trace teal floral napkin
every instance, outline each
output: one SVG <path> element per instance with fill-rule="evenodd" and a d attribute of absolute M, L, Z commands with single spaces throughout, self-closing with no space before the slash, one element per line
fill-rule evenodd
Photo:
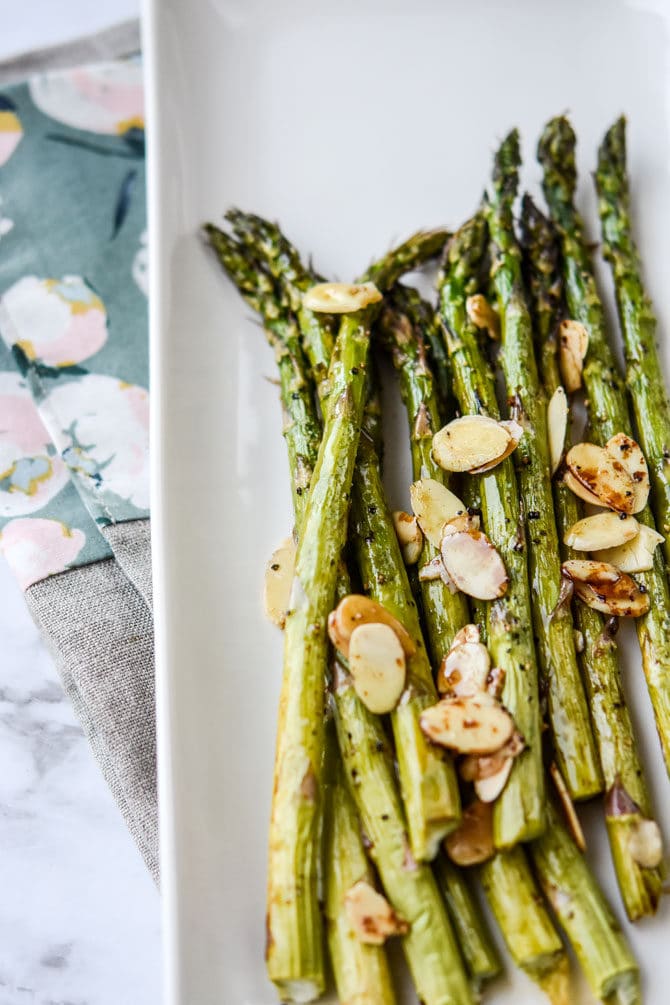
<path fill-rule="evenodd" d="M 147 249 L 146 245 L 143 88 L 140 61 L 128 60 L 47 73 L 0 92 L 0 512 L 0 547 L 24 588 L 52 574 L 109 556 L 109 545 L 98 529 L 149 516 L 148 429 Z"/>

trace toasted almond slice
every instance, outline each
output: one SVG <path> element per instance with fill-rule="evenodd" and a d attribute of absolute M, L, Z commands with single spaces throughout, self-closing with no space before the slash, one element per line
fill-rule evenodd
<path fill-rule="evenodd" d="M 409 634 L 402 624 L 380 604 L 366 596 L 357 594 L 351 594 L 341 600 L 328 619 L 328 630 L 331 643 L 348 659 L 350 641 L 353 631 L 360 625 L 368 623 L 380 623 L 389 626 L 396 634 L 406 655 L 411 657 L 416 651 L 416 647 Z"/>
<path fill-rule="evenodd" d="M 566 466 L 573 476 L 592 493 L 596 496 L 602 506 L 621 512 L 632 514 L 635 503 L 634 483 L 623 463 L 608 450 L 591 443 L 580 443 L 570 449 L 566 458 Z"/>
<path fill-rule="evenodd" d="M 442 694 L 451 694 L 459 696 L 474 695 L 485 690 L 487 678 L 490 669 L 491 661 L 488 651 L 485 646 L 480 643 L 465 642 L 452 647 L 442 662 L 438 671 L 437 682 L 438 691 Z"/>
<path fill-rule="evenodd" d="M 620 546 L 603 549 L 593 553 L 594 559 L 613 565 L 622 572 L 633 573 L 648 571 L 653 568 L 655 549 L 664 541 L 664 537 L 654 529 L 643 524 L 639 524 L 639 533 L 630 541 Z"/>
<path fill-rule="evenodd" d="M 273 553 L 266 566 L 264 585 L 264 606 L 267 618 L 282 629 L 285 627 L 286 613 L 289 608 L 290 597 L 295 568 L 296 552 L 296 546 L 293 538 L 286 538 Z"/>
<path fill-rule="evenodd" d="M 481 641 L 481 635 L 480 628 L 475 624 L 467 624 L 455 634 L 450 649 L 454 649 L 455 647 L 464 643 L 477 643 Z"/>
<path fill-rule="evenodd" d="M 632 827 L 628 842 L 629 852 L 637 864 L 643 868 L 656 868 L 661 864 L 663 857 L 663 843 L 660 829 L 656 821 L 645 819 L 639 821 Z"/>
<path fill-rule="evenodd" d="M 559 385 L 554 392 L 549 402 L 547 412 L 548 441 L 550 460 L 550 469 L 552 476 L 559 467 L 563 454 L 567 432 L 569 413 L 569 408 L 566 394 L 564 388 Z"/>
<path fill-rule="evenodd" d="M 466 301 L 466 308 L 467 314 L 471 322 L 479 329 L 486 330 L 490 338 L 495 341 L 499 340 L 500 336 L 500 320 L 498 315 L 483 294 L 475 294 L 468 297 Z"/>
<path fill-rule="evenodd" d="M 457 515 L 446 523 L 443 529 L 443 535 L 461 532 L 468 532 L 479 531 L 480 527 L 480 519 L 478 515 L 466 512 Z"/>
<path fill-rule="evenodd" d="M 347 891 L 344 898 L 345 911 L 353 932 L 359 941 L 372 945 L 382 945 L 388 937 L 406 934 L 409 930 L 408 923 L 399 917 L 384 896 L 366 881 L 362 879 Z"/>
<path fill-rule="evenodd" d="M 488 674 L 486 685 L 486 692 L 492 697 L 498 700 L 501 698 L 506 675 L 505 669 L 501 667 L 493 667 Z"/>
<path fill-rule="evenodd" d="M 395 529 L 405 564 L 410 565 L 417 563 L 420 557 L 423 544 L 423 534 L 415 517 L 403 511 L 394 511 L 393 520 Z"/>
<path fill-rule="evenodd" d="M 618 617 L 638 617 L 646 613 L 650 607 L 649 597 L 630 575 L 621 572 L 612 565 L 602 562 L 586 560 L 573 560 L 564 563 L 562 567 L 563 574 L 573 581 L 576 594 L 587 606 L 606 614 Z"/>
<path fill-rule="evenodd" d="M 332 282 L 327 282 L 314 285 L 303 296 L 303 306 L 315 312 L 336 314 L 356 312 L 382 299 L 382 295 L 373 282 L 358 284 L 352 284 Z"/>
<path fill-rule="evenodd" d="M 470 533 L 459 531 L 455 533 L 446 532 L 442 539 L 441 552 L 444 566 L 450 578 L 458 589 L 475 599 L 492 600 L 505 594 L 509 580 L 504 564 L 499 554 L 484 533 L 474 531 Z"/>
<path fill-rule="evenodd" d="M 460 760 L 459 767 L 459 773 L 464 780 L 474 782 L 487 779 L 493 776 L 497 775 L 506 760 L 512 760 L 520 754 L 525 748 L 525 742 L 521 734 L 516 729 L 510 739 L 500 750 L 490 755 L 481 756 L 467 755 Z"/>
<path fill-rule="evenodd" d="M 442 561 L 441 555 L 438 555 L 419 570 L 418 577 L 420 581 L 434 581 L 443 578 L 446 571 Z"/>
<path fill-rule="evenodd" d="M 474 781 L 474 789 L 475 793 L 480 800 L 485 803 L 492 803 L 499 797 L 506 785 L 512 770 L 513 764 L 513 760 L 508 758 L 503 760 L 497 772 L 486 778 Z"/>
<path fill-rule="evenodd" d="M 559 327 L 560 365 L 564 385 L 567 392 L 571 393 L 581 388 L 583 364 L 588 347 L 589 337 L 587 329 L 582 323 L 572 320 L 563 320 Z"/>
<path fill-rule="evenodd" d="M 569 829 L 577 846 L 583 854 L 586 850 L 586 842 L 583 830 L 574 805 L 566 784 L 560 771 L 556 763 L 552 761 L 550 768 L 550 773 L 559 797 Z"/>
<path fill-rule="evenodd" d="M 563 480 L 566 486 L 579 498 L 588 503 L 599 507 L 602 506 L 601 500 L 578 481 L 567 468 L 563 475 Z"/>
<path fill-rule="evenodd" d="M 514 722 L 506 709 L 487 694 L 483 693 L 475 696 L 446 698 L 427 708 L 420 715 L 421 728 L 431 741 L 464 754 L 488 754 L 499 750 L 510 738 L 514 729 Z"/>
<path fill-rule="evenodd" d="M 439 549 L 445 524 L 458 515 L 466 512 L 466 506 L 458 497 L 437 480 L 429 478 L 417 480 L 410 488 L 410 496 L 412 508 L 421 529 L 426 537 L 434 547 Z"/>
<path fill-rule="evenodd" d="M 633 516 L 609 512 L 602 512 L 595 515 L 578 520 L 565 534 L 564 541 L 566 545 L 578 551 L 596 551 L 606 548 L 615 548 L 632 540 L 637 536 L 640 526 Z"/>
<path fill-rule="evenodd" d="M 491 804 L 475 800 L 463 810 L 462 818 L 458 828 L 446 838 L 445 845 L 448 855 L 455 864 L 464 867 L 483 863 L 492 857 L 495 851 L 493 838 L 492 809 Z"/>
<path fill-rule="evenodd" d="M 647 503 L 650 490 L 650 481 L 648 467 L 642 451 L 637 442 L 623 433 L 618 433 L 607 442 L 606 449 L 615 457 L 619 459 L 632 479 L 634 487 L 634 500 L 632 512 L 637 513 L 643 510 Z"/>
<path fill-rule="evenodd" d="M 395 708 L 404 688 L 406 672 L 405 654 L 397 635 L 391 627 L 382 623 L 368 623 L 357 626 L 352 633 L 349 643 L 349 667 L 356 693 L 369 710 L 376 714 L 385 714 Z"/>
<path fill-rule="evenodd" d="M 506 449 L 502 455 L 489 462 L 471 470 L 470 474 L 481 474 L 491 470 L 507 458 L 516 448 L 523 434 L 523 427 L 515 420 L 503 420 L 498 424 L 509 432 L 510 436 L 510 441 Z"/>
<path fill-rule="evenodd" d="M 484 415 L 466 415 L 452 421 L 436 433 L 433 438 L 433 456 L 437 464 L 445 470 L 457 472 L 470 472 L 483 466 L 494 464 L 507 455 L 511 437 L 509 431 L 497 421 Z"/>

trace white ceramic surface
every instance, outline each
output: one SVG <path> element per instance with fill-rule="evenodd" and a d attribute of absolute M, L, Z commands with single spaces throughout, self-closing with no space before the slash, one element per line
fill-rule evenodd
<path fill-rule="evenodd" d="M 164 911 L 169 1005 L 268 1005 L 276 1000 L 263 969 L 266 840 L 281 652 L 280 634 L 263 620 L 259 601 L 264 560 L 291 525 L 287 474 L 276 389 L 272 386 L 273 360 L 261 333 L 199 239 L 198 226 L 233 204 L 277 217 L 304 252 L 312 252 L 320 270 L 342 278 L 352 277 L 394 240 L 423 225 L 457 224 L 476 206 L 487 179 L 495 144 L 514 123 L 521 127 L 527 159 L 523 180 L 535 192 L 540 173 L 531 155 L 545 119 L 568 108 L 579 135 L 580 201 L 595 235 L 594 199 L 589 175 L 600 136 L 622 109 L 630 116 L 630 164 L 634 180 L 636 224 L 663 333 L 670 324 L 670 298 L 666 281 L 670 211 L 667 6 L 599 0 L 552 3 L 341 0 L 330 2 L 238 0 L 148 0 L 146 30 L 150 61 L 150 123 L 154 508 Z M 630 934 L 643 966 L 648 1005 L 667 1001 L 667 908 Z M 627 680 L 666 835 L 670 835 L 667 789 L 635 648 L 630 646 Z M 502 1005 L 540 1002 L 540 993 L 512 969 L 489 996 Z M 602 829 L 594 829 L 589 855 L 621 919 L 622 914 Z M 404 501 L 408 469 L 394 469 L 389 480 L 393 503 Z M 583 988 L 574 993 L 574 1003 L 590 1000 Z"/>

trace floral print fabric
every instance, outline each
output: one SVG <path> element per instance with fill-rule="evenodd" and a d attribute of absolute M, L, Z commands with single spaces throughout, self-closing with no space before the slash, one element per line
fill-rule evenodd
<path fill-rule="evenodd" d="M 108 546 L 96 527 L 149 515 L 148 440 L 147 275 L 144 170 L 144 112 L 140 61 L 124 61 L 43 74 L 25 84 L 0 91 L 0 547 L 24 587 L 66 568 L 108 556 Z"/>

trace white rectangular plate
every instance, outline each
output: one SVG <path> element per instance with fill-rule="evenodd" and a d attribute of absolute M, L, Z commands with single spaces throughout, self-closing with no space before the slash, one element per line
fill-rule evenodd
<path fill-rule="evenodd" d="M 536 192 L 539 172 L 532 153 L 544 120 L 567 108 L 579 135 L 580 199 L 593 235 L 597 233 L 591 177 L 598 140 L 617 114 L 628 113 L 636 222 L 648 280 L 665 335 L 669 331 L 670 185 L 667 5 L 608 1 L 547 3 L 342 0 L 333 3 L 298 0 L 147 0 L 145 35 L 149 59 L 150 209 L 155 558 L 163 887 L 167 969 L 166 1000 L 172 1005 L 269 1005 L 276 1000 L 263 966 L 266 844 L 282 639 L 262 618 L 259 598 L 264 561 L 291 525 L 287 471 L 271 354 L 247 310 L 200 241 L 198 227 L 233 204 L 275 217 L 324 273 L 344 279 L 357 275 L 372 257 L 420 226 L 457 225 L 474 209 L 487 182 L 494 145 L 513 124 L 522 129 L 525 156 L 524 183 Z M 642 963 L 648 1005 L 666 1003 L 670 978 L 666 910 L 629 933 Z M 669 835 L 668 791 L 637 655 L 631 646 L 627 680 L 659 810 Z M 592 830 L 589 856 L 620 919 L 623 915 L 601 826 Z M 539 991 L 510 967 L 488 996 L 498 1003 L 540 1002 Z M 391 501 L 406 504 L 407 467 L 391 471 Z M 582 987 L 573 1002 L 590 1000 Z M 406 435 L 398 413 L 399 442 Z M 408 989 L 402 1003 L 416 1001 Z"/>

